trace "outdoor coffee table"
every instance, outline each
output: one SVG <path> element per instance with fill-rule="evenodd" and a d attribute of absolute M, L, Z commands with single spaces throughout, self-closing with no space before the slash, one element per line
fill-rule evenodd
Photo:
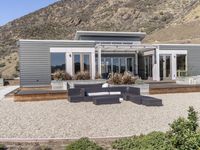
<path fill-rule="evenodd" d="M 162 100 L 157 98 L 146 96 L 142 96 L 142 105 L 149 106 L 162 106 Z"/>
<path fill-rule="evenodd" d="M 106 104 L 115 104 L 120 103 L 119 97 L 120 98 L 119 96 L 107 95 L 106 96 L 102 96 L 96 97 L 93 98 L 93 104 L 97 105 Z"/>

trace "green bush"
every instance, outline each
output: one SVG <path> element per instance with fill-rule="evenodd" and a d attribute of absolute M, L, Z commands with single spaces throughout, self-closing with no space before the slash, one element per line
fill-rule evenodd
<path fill-rule="evenodd" d="M 6 150 L 6 146 L 4 144 L 0 144 L 0 150 Z"/>
<path fill-rule="evenodd" d="M 82 138 L 72 143 L 67 146 L 66 145 L 66 150 L 103 150 L 103 148 L 99 146 L 95 143 L 91 141 L 87 138 Z"/>
<path fill-rule="evenodd" d="M 172 146 L 170 144 L 166 137 L 165 133 L 161 132 L 153 132 L 146 135 L 134 136 L 130 138 L 121 139 L 116 141 L 112 144 L 112 146 L 114 149 L 123 150 L 164 150 L 171 149 Z"/>
<path fill-rule="evenodd" d="M 0 66 L 0 68 L 5 66 L 5 63 L 1 63 Z"/>
<path fill-rule="evenodd" d="M 145 135 L 138 136 L 134 136 L 130 138 L 126 138 L 115 141 L 112 145 L 113 149 L 124 150 L 175 150 L 200 150 L 200 134 L 197 130 L 198 126 L 198 119 L 197 112 L 193 110 L 195 109 L 193 107 L 189 107 L 187 119 L 181 117 L 176 120 L 170 125 L 171 129 L 167 133 L 157 132 L 153 132 L 149 134 Z"/>
<path fill-rule="evenodd" d="M 181 150 L 196 150 L 200 148 L 200 135 L 197 131 L 198 124 L 197 121 L 197 112 L 195 112 L 193 107 L 189 107 L 188 114 L 188 118 L 186 119 L 183 118 L 179 118 L 176 120 L 170 125 L 171 129 L 167 134 L 168 138 L 172 141 L 171 142 L 176 149 Z"/>

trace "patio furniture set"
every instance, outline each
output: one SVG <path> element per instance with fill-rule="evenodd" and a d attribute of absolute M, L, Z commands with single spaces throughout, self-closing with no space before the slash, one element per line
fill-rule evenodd
<path fill-rule="evenodd" d="M 155 98 L 147 96 L 144 96 L 140 95 L 140 88 L 132 87 L 128 86 L 110 87 L 102 87 L 102 84 L 86 84 L 88 85 L 80 84 L 76 84 L 75 83 L 74 88 L 69 88 L 68 91 L 68 98 L 69 102 L 75 103 L 78 102 L 94 102 L 92 103 L 96 105 L 107 104 L 114 104 L 121 103 L 120 99 L 122 99 L 126 101 L 130 101 L 137 104 L 141 105 L 150 106 L 162 106 L 162 100 L 160 99 Z"/>

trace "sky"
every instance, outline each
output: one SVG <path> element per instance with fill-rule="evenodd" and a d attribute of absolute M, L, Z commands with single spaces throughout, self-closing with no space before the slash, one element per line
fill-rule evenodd
<path fill-rule="evenodd" d="M 55 2 L 59 0 L 1 0 L 0 3 L 0 26 L 1 26 L 13 20 L 30 13 L 35 11 L 46 6 Z"/>

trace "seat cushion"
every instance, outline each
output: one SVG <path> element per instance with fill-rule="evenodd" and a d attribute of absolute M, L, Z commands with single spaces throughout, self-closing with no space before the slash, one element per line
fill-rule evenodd
<path fill-rule="evenodd" d="M 95 92 L 91 93 L 87 93 L 88 96 L 98 96 L 109 95 L 109 92 Z"/>
<path fill-rule="evenodd" d="M 121 95 L 121 92 L 120 91 L 117 91 L 113 92 L 109 92 L 110 95 Z"/>

